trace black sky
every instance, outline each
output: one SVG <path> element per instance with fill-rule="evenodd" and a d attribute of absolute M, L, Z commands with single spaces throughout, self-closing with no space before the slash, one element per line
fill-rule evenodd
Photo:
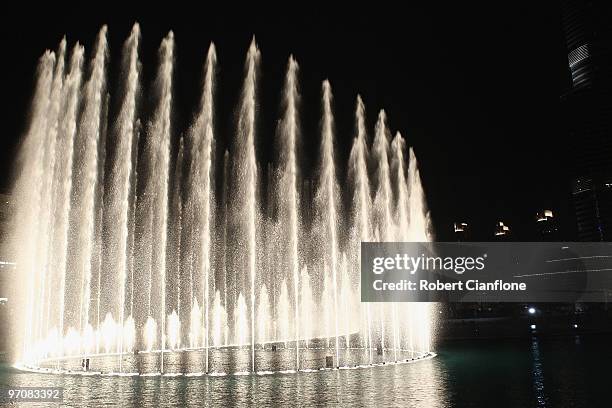
<path fill-rule="evenodd" d="M 263 160 L 272 157 L 272 137 L 279 108 L 280 92 L 288 55 L 292 53 L 300 64 L 301 74 L 303 138 L 306 150 L 317 151 L 321 81 L 329 77 L 334 94 L 339 155 L 345 164 L 352 138 L 355 97 L 360 92 L 365 102 L 371 130 L 379 109 L 386 109 L 392 130 L 399 130 L 416 151 L 438 239 L 449 239 L 453 220 L 463 220 L 473 225 L 474 239 L 489 239 L 497 219 L 506 221 L 520 239 L 530 239 L 536 210 L 546 207 L 559 211 L 567 221 L 568 184 L 565 169 L 570 153 L 560 135 L 559 95 L 567 82 L 559 13 L 556 6 L 548 10 L 527 2 L 524 6 L 513 2 L 472 5 L 463 2 L 451 8 L 438 3 L 427 8 L 370 10 L 335 13 L 313 7 L 298 10 L 264 10 L 240 13 L 237 4 L 232 11 L 183 10 L 163 13 L 151 8 L 127 12 L 109 7 L 99 14 L 85 9 L 54 15 L 17 14 L 6 17 L 0 27 L 3 43 L 2 81 L 1 186 L 6 191 L 10 186 L 10 167 L 24 129 L 37 59 L 46 48 L 55 49 L 64 33 L 70 43 L 79 40 L 89 53 L 101 24 L 108 24 L 111 55 L 111 79 L 116 76 L 121 46 L 135 20 L 140 22 L 143 36 L 140 50 L 145 85 L 150 82 L 156 67 L 156 50 L 163 36 L 172 28 L 176 37 L 175 106 L 175 137 L 184 130 L 198 101 L 203 60 L 211 40 L 216 43 L 219 63 L 217 121 L 221 135 L 233 128 L 233 112 L 241 87 L 244 56 L 253 34 L 262 52 L 259 154 Z"/>

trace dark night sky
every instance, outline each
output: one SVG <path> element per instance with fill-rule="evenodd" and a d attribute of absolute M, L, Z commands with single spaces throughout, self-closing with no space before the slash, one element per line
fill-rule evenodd
<path fill-rule="evenodd" d="M 216 43 L 219 61 L 217 122 L 221 136 L 233 128 L 233 112 L 241 87 L 244 56 L 252 35 L 256 35 L 262 58 L 259 155 L 264 159 L 272 158 L 272 136 L 278 111 L 281 86 L 288 56 L 293 53 L 301 67 L 303 137 L 306 150 L 317 151 L 321 80 L 329 77 L 334 92 L 339 156 L 345 161 L 353 134 L 353 116 L 356 93 L 360 93 L 365 101 L 371 130 L 380 107 L 387 111 L 392 130 L 400 130 L 410 145 L 415 147 L 438 238 L 448 240 L 453 220 L 464 220 L 473 225 L 475 239 L 488 240 L 498 218 L 508 222 L 519 239 L 529 239 L 536 211 L 544 207 L 560 210 L 566 221 L 568 184 L 565 172 L 567 151 L 560 132 L 559 95 L 567 80 L 558 9 L 533 9 L 536 2 L 478 5 L 461 4 L 450 9 L 438 4 L 428 9 L 385 10 L 381 12 L 363 9 L 361 15 L 329 13 L 319 9 L 247 12 L 222 12 L 187 10 L 172 13 L 124 12 L 110 7 L 100 14 L 91 10 L 58 16 L 7 15 L 0 29 L 3 41 L 2 83 L 1 186 L 6 191 L 10 185 L 10 170 L 19 139 L 25 127 L 36 61 L 46 48 L 55 49 L 64 33 L 70 42 L 81 41 L 89 52 L 100 25 L 108 23 L 111 54 L 111 79 L 117 75 L 120 48 L 134 21 L 140 21 L 143 36 L 140 50 L 145 86 L 155 73 L 156 47 L 169 29 L 174 30 L 177 46 L 175 85 L 175 137 L 183 131 L 197 104 L 204 56 L 211 40 Z"/>

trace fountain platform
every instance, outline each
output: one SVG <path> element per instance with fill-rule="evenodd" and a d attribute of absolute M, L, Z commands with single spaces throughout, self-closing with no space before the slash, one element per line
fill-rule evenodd
<path fill-rule="evenodd" d="M 339 369 L 341 370 L 371 368 L 380 366 L 413 363 L 436 357 L 434 352 L 418 352 L 404 349 L 400 350 L 386 349 L 382 355 L 377 355 L 376 351 L 363 348 L 352 348 L 339 350 L 340 363 L 332 368 L 326 368 L 326 357 L 335 353 L 333 349 L 323 348 L 300 349 L 301 360 L 299 370 L 295 365 L 295 348 L 282 348 L 275 351 L 268 349 L 259 349 L 256 353 L 256 371 L 251 371 L 251 349 L 244 348 L 220 347 L 208 350 L 210 368 L 209 373 L 205 372 L 205 349 L 185 349 L 164 351 L 164 372 L 160 372 L 161 350 L 141 351 L 134 353 L 123 353 L 121 359 L 119 353 L 98 354 L 83 356 L 68 356 L 57 358 L 50 358 L 29 364 L 17 363 L 14 368 L 24 371 L 49 374 L 117 376 L 148 376 L 183 377 L 214 376 L 287 374 L 301 372 L 305 373 Z M 89 370 L 84 370 L 81 363 L 84 358 L 90 359 Z M 122 369 L 119 369 L 120 358 Z"/>

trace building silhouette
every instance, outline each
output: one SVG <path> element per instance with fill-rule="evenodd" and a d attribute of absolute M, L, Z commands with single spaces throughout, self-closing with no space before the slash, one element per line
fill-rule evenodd
<path fill-rule="evenodd" d="M 612 6 L 610 1 L 564 0 L 562 4 L 562 23 L 567 51 L 568 69 L 571 75 L 571 82 L 561 97 L 562 116 L 566 122 L 564 127 L 567 131 L 568 149 L 570 153 L 568 163 L 571 176 L 570 182 L 572 203 L 576 218 L 578 241 L 612 241 Z"/>

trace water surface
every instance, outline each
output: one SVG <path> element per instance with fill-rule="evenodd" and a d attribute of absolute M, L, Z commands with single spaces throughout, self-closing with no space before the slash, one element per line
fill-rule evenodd
<path fill-rule="evenodd" d="M 609 407 L 610 367 L 612 363 L 612 352 L 609 346 L 612 336 L 571 337 L 506 341 L 484 341 L 453 343 L 440 348 L 436 358 L 411 364 L 393 365 L 359 369 L 264 375 L 252 375 L 217 377 L 140 377 L 80 376 L 21 373 L 3 366 L 0 376 L 0 383 L 17 386 L 64 386 L 64 403 L 68 406 L 108 405 L 129 407 L 134 406 L 316 406 L 331 405 L 353 407 L 368 406 L 435 407 L 556 407 Z"/>

